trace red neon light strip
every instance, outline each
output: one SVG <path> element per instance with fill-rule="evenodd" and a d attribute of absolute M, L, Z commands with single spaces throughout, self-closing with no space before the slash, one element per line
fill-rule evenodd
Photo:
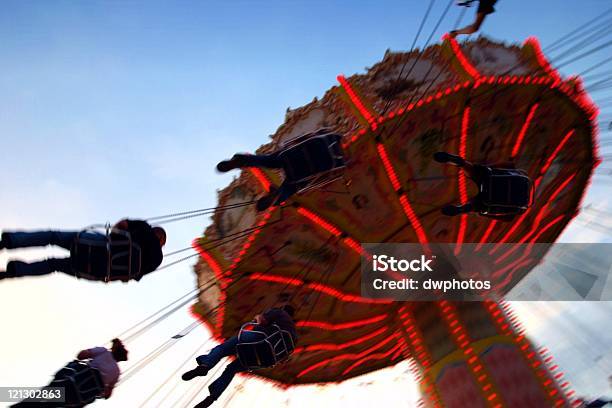
<path fill-rule="evenodd" d="M 354 239 L 345 235 L 349 234 L 347 234 L 342 231 L 331 223 L 320 216 L 309 210 L 303 207 L 300 207 L 296 210 L 299 214 L 307 218 L 327 231 L 336 237 L 345 236 L 342 240 L 344 244 L 359 255 L 369 258 L 371 255 L 365 251 L 359 243 Z"/>
<path fill-rule="evenodd" d="M 483 393 L 486 396 L 487 404 L 497 407 L 502 405 L 493 401 L 499 401 L 499 395 L 494 392 L 491 380 L 479 356 L 470 345 L 471 342 L 466 328 L 461 323 L 457 314 L 455 307 L 446 300 L 443 300 L 438 303 L 440 309 L 449 329 L 449 333 L 454 339 L 456 343 L 463 352 L 466 358 L 467 364 L 481 388 Z"/>
<path fill-rule="evenodd" d="M 218 310 L 217 313 L 216 325 L 209 324 L 213 330 L 213 335 L 218 338 L 221 336 L 223 323 L 224 319 L 225 309 L 226 293 L 227 283 L 223 276 L 223 270 L 213 257 L 201 247 L 197 239 L 193 241 L 192 245 L 204 260 L 210 267 L 219 283 L 221 289 L 220 292 L 219 304 L 221 305 Z"/>
<path fill-rule="evenodd" d="M 573 129 L 568 132 L 557 146 L 553 153 L 551 155 L 548 159 L 544 166 L 542 167 L 540 172 L 542 175 L 545 174 L 552 164 L 561 150 L 567 142 L 571 136 L 575 133 L 575 129 Z"/>
<path fill-rule="evenodd" d="M 346 302 L 372 304 L 389 304 L 393 302 L 385 299 L 369 299 L 346 293 L 331 287 L 317 283 L 305 283 L 303 280 L 270 274 L 254 273 L 247 277 L 252 280 L 264 281 L 303 287 L 324 293 L 330 296 Z"/>
<path fill-rule="evenodd" d="M 377 149 L 380 157 L 382 161 L 386 172 L 395 191 L 400 190 L 401 186 L 400 182 L 394 169 L 388 157 L 386 150 L 382 144 L 378 144 Z"/>
<path fill-rule="evenodd" d="M 533 47 L 537 62 L 542 69 L 551 77 L 554 82 L 552 87 L 556 87 L 561 82 L 561 78 L 557 70 L 553 68 L 542 52 L 539 42 L 536 37 L 530 37 L 525 40 L 524 45 L 530 44 Z"/>
<path fill-rule="evenodd" d="M 463 68 L 471 77 L 475 79 L 479 79 L 481 75 L 479 72 L 466 57 L 462 51 L 457 41 L 448 34 L 443 35 L 443 39 L 448 40 L 451 46 L 453 52 Z"/>
<path fill-rule="evenodd" d="M 334 362 L 346 360 L 357 360 L 377 350 L 398 337 L 400 333 L 396 333 L 388 337 L 380 342 L 369 348 L 359 353 L 354 353 L 344 354 L 331 358 L 321 361 L 310 366 L 298 373 L 297 377 L 299 378 L 318 368 Z"/>
<path fill-rule="evenodd" d="M 363 358 L 357 361 L 350 366 L 342 372 L 342 375 L 346 375 L 355 368 L 361 365 L 367 361 L 376 359 L 377 360 L 381 360 L 398 351 L 401 351 L 401 344 L 397 344 L 386 352 L 382 353 L 377 353 Z"/>
<path fill-rule="evenodd" d="M 546 205 L 541 208 L 535 219 L 534 225 L 539 226 L 543 217 L 548 214 L 548 210 L 552 204 L 558 196 L 567 186 L 574 178 L 578 173 L 574 173 L 565 179 L 556 189 L 551 195 L 547 201 Z"/>
<path fill-rule="evenodd" d="M 477 251 L 481 249 L 482 245 L 487 242 L 487 241 L 498 221 L 496 220 L 492 220 L 489 225 L 485 233 L 480 240 L 478 245 L 477 245 L 475 250 Z"/>
<path fill-rule="evenodd" d="M 429 250 L 427 236 L 418 217 L 411 206 L 406 194 L 401 194 L 399 201 L 412 227 L 415 232 L 420 243 L 428 252 Z M 382 144 L 378 144 L 377 147 L 378 152 L 388 177 L 392 185 L 396 192 L 400 191 L 401 186 L 396 173 L 388 157 L 386 150 Z"/>
<path fill-rule="evenodd" d="M 535 113 L 540 104 L 536 103 L 531 107 L 524 124 L 523 125 L 516 140 L 515 144 L 512 150 L 511 157 L 514 159 L 517 155 L 522 143 L 528 129 L 533 119 Z"/>
<path fill-rule="evenodd" d="M 425 347 L 425 342 L 423 337 L 417 327 L 411 312 L 405 305 L 399 309 L 399 316 L 405 328 L 413 348 L 415 357 L 420 363 L 424 371 L 420 373 L 416 366 L 411 367 L 411 371 L 415 374 L 415 378 L 424 386 L 425 392 L 433 403 L 435 408 L 439 408 L 443 406 L 440 402 L 440 399 L 436 392 L 435 385 L 430 373 L 431 365 L 431 358 Z"/>
<path fill-rule="evenodd" d="M 342 231 L 316 214 L 300 206 L 297 211 L 299 214 L 304 216 L 320 226 L 331 234 L 337 237 L 342 236 Z"/>
<path fill-rule="evenodd" d="M 535 220 L 531 229 L 517 244 L 522 244 L 527 241 L 530 237 L 538 231 L 540 225 L 543 218 L 547 214 L 550 207 L 557 197 L 573 179 L 577 173 L 574 173 L 569 177 L 562 183 L 561 183 L 551 195 L 544 206 L 540 210 L 535 218 Z M 495 264 L 501 263 L 509 256 L 516 251 L 519 247 L 518 245 L 514 245 L 511 249 L 495 260 Z"/>
<path fill-rule="evenodd" d="M 557 217 L 550 222 L 540 230 L 536 236 L 532 239 L 522 255 L 517 259 L 511 263 L 500 269 L 496 271 L 492 274 L 494 278 L 499 278 L 505 275 L 503 274 L 514 267 L 518 265 L 526 259 L 530 254 L 532 250 L 533 246 L 539 237 L 551 228 L 566 216 L 563 214 Z M 505 276 L 505 281 L 509 281 L 514 273 L 514 269 L 508 276 Z"/>
<path fill-rule="evenodd" d="M 258 168 L 253 167 L 249 167 L 248 169 L 252 174 L 259 182 L 266 192 L 270 192 L 271 183 L 262 171 Z"/>
<path fill-rule="evenodd" d="M 551 377 L 551 373 L 543 367 L 540 359 L 536 358 L 536 353 L 533 349 L 533 345 L 526 339 L 524 335 L 518 334 L 512 327 L 513 323 L 521 332 L 520 324 L 507 303 L 503 302 L 503 310 L 496 304 L 490 301 L 485 303 L 489 312 L 493 317 L 501 333 L 513 338 L 516 343 L 519 350 L 532 368 L 548 397 L 552 399 L 558 392 L 556 381 Z M 556 406 L 563 405 L 567 402 L 561 395 L 556 401 Z M 560 389 L 562 390 L 570 384 L 566 381 Z M 504 315 L 504 310 L 511 319 L 508 321 Z M 545 362 L 552 362 L 552 355 Z M 545 356 L 546 351 L 544 350 L 540 353 Z M 570 397 L 569 393 L 566 393 L 566 397 Z"/>
<path fill-rule="evenodd" d="M 470 111 L 471 111 L 470 107 L 465 107 L 462 118 L 460 141 L 459 152 L 459 156 L 465 159 L 467 150 L 467 142 L 469 125 Z M 464 239 L 467 225 L 467 214 L 461 214 L 459 230 L 458 232 L 454 254 L 457 255 L 460 253 Z M 466 181 L 466 176 L 464 170 L 459 170 L 458 175 L 459 194 L 462 205 L 465 205 L 468 201 Z"/>
<path fill-rule="evenodd" d="M 295 348 L 294 353 L 300 353 L 319 350 L 336 351 L 342 350 L 350 347 L 356 345 L 360 344 L 369 340 L 383 333 L 388 330 L 388 327 L 382 327 L 380 329 L 347 342 L 339 344 L 329 343 L 322 343 L 307 345 L 309 346 L 297 347 Z"/>
<path fill-rule="evenodd" d="M 462 84 L 457 84 L 452 87 L 448 87 L 443 91 L 434 91 L 430 94 L 419 101 L 410 103 L 407 106 L 399 108 L 396 112 L 391 112 L 383 118 L 379 118 L 381 123 L 392 118 L 406 114 L 412 111 L 416 107 L 421 107 L 434 100 L 433 97 L 437 100 L 443 96 L 448 96 L 470 87 L 476 88 L 482 84 L 490 84 L 488 85 L 501 84 L 508 86 L 517 84 L 520 85 L 544 85 L 550 88 L 554 88 L 554 84 L 550 77 L 522 76 L 515 76 L 490 76 L 486 77 L 482 76 L 477 80 L 473 82 L 467 81 Z M 567 85 L 563 85 L 558 88 L 585 112 L 591 121 L 594 128 L 597 128 L 596 118 L 599 111 L 582 88 L 578 93 Z M 366 129 L 361 129 L 346 142 L 347 146 L 356 141 L 361 136 L 367 133 Z M 594 151 L 594 156 L 597 157 L 597 150 L 595 146 Z M 594 146 L 596 144 L 594 139 Z"/>
<path fill-rule="evenodd" d="M 268 209 L 264 214 L 261 221 L 257 225 L 257 229 L 254 230 L 249 236 L 238 255 L 233 261 L 232 265 L 231 265 L 226 273 L 228 275 L 236 268 L 249 248 L 251 247 L 254 241 L 261 231 L 263 227 L 267 222 L 271 216 L 273 211 L 278 207 L 273 206 Z"/>
<path fill-rule="evenodd" d="M 200 255 L 207 263 L 217 278 L 219 279 L 222 277 L 223 273 L 222 269 L 215 259 L 206 251 L 200 246 L 199 239 L 195 239 L 192 243 L 192 246 Z"/>
<path fill-rule="evenodd" d="M 376 128 L 376 122 L 373 116 L 366 108 L 360 99 L 350 85 L 346 78 L 342 75 L 338 75 L 337 79 L 345 90 L 354 106 L 355 106 L 362 116 L 362 117 L 368 121 L 373 128 Z"/>
<path fill-rule="evenodd" d="M 419 219 L 410 204 L 406 194 L 402 194 L 399 200 L 401 205 L 413 228 L 417 235 L 417 237 L 420 243 L 427 252 L 429 251 L 428 239 Z"/>
<path fill-rule="evenodd" d="M 556 158 L 571 136 L 575 133 L 575 129 L 573 129 L 568 132 L 557 146 L 551 155 L 550 155 L 545 164 L 540 171 L 540 175 L 535 183 L 535 189 L 537 190 L 541 181 L 543 177 L 550 167 Z M 493 254 L 499 250 L 501 246 L 501 244 L 507 242 L 507 240 L 521 224 L 528 214 L 530 210 L 528 210 L 519 217 L 519 218 L 491 250 L 489 254 Z"/>
<path fill-rule="evenodd" d="M 367 325 L 379 322 L 383 320 L 389 316 L 386 314 L 382 314 L 371 318 L 341 323 L 331 323 L 320 321 L 300 321 L 296 322 L 296 327 L 311 327 L 318 328 L 326 330 L 341 330 L 364 326 Z"/>

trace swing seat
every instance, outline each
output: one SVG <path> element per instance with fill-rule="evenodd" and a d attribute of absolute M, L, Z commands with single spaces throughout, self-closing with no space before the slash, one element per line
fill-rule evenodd
<path fill-rule="evenodd" d="M 113 228 L 106 227 L 104 233 L 101 226 L 93 226 L 79 232 L 71 248 L 71 267 L 77 277 L 95 280 L 102 280 L 106 282 L 117 280 L 127 281 L 131 279 L 139 279 L 141 275 L 141 251 L 140 246 L 132 241 L 129 232 Z M 104 239 L 92 239 L 90 233 L 99 233 Z"/>
<path fill-rule="evenodd" d="M 86 362 L 78 360 L 74 360 L 57 372 L 54 379 L 50 385 L 54 387 L 65 387 L 65 394 L 66 400 L 63 406 L 70 407 L 80 407 L 91 403 L 96 399 L 103 396 L 105 387 L 100 372 L 96 369 L 89 366 Z"/>
<path fill-rule="evenodd" d="M 346 164 L 346 159 L 341 144 L 342 136 L 327 129 L 319 129 L 318 131 L 301 136 L 290 141 L 285 145 L 279 155 L 286 177 L 286 182 L 294 185 L 298 194 L 329 184 L 341 178 L 345 172 Z"/>
<path fill-rule="evenodd" d="M 515 169 L 497 169 L 487 168 L 480 187 L 479 198 L 485 209 L 481 213 L 490 215 L 517 214 L 525 211 L 532 205 L 534 194 L 534 186 L 531 180 L 523 170 Z"/>
<path fill-rule="evenodd" d="M 287 360 L 295 348 L 293 339 L 288 331 L 282 330 L 279 326 L 275 325 L 266 326 L 264 332 L 263 327 L 253 323 L 246 323 L 241 328 L 238 337 L 238 343 L 236 347 L 236 353 L 241 364 L 249 371 L 265 368 L 271 368 L 278 364 Z"/>

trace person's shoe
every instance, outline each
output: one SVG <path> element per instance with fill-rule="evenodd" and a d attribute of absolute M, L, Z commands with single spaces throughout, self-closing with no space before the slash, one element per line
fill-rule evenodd
<path fill-rule="evenodd" d="M 9 262 L 7 265 L 7 270 L 5 271 L 0 271 L 0 280 L 2 280 L 6 278 L 12 278 L 16 277 L 14 270 L 14 267 L 13 262 Z"/>
<path fill-rule="evenodd" d="M 9 248 L 8 247 L 8 238 L 5 232 L 0 235 L 0 250 Z"/>
<path fill-rule="evenodd" d="M 215 399 L 214 400 L 211 396 L 207 396 L 205 399 L 193 407 L 196 408 L 206 408 L 210 406 L 214 403 Z"/>
<path fill-rule="evenodd" d="M 256 210 L 259 212 L 263 211 L 269 208 L 273 203 L 275 199 L 275 196 L 271 194 L 267 194 L 267 195 L 262 197 L 257 201 L 256 206 Z"/>
<path fill-rule="evenodd" d="M 459 166 L 464 164 L 465 160 L 459 156 L 447 153 L 448 152 L 436 152 L 433 157 L 436 162 L 443 163 L 448 163 Z"/>
<path fill-rule="evenodd" d="M 198 365 L 197 367 L 184 373 L 181 378 L 185 381 L 189 381 L 194 378 L 200 376 L 204 376 L 208 375 L 209 367 L 205 365 Z"/>
<path fill-rule="evenodd" d="M 449 216 L 455 216 L 460 214 L 461 212 L 458 206 L 454 205 L 448 205 L 444 207 L 443 207 L 441 211 L 444 215 Z"/>
<path fill-rule="evenodd" d="M 241 161 L 237 155 L 234 155 L 231 159 L 222 161 L 218 163 L 216 167 L 218 171 L 223 173 L 241 167 Z"/>
<path fill-rule="evenodd" d="M 256 204 L 256 209 L 258 212 L 263 211 L 270 207 L 274 202 L 276 199 L 278 195 L 278 189 L 274 187 L 271 187 L 269 193 L 258 200 Z"/>

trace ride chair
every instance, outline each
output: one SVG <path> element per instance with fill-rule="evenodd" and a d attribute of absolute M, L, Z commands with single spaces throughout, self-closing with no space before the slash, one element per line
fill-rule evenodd
<path fill-rule="evenodd" d="M 271 368 L 278 364 L 287 360 L 295 348 L 292 336 L 288 331 L 282 330 L 279 326 L 274 324 L 267 326 L 268 332 L 263 331 L 262 327 L 254 323 L 247 323 L 242 326 L 238 335 L 238 343 L 236 347 L 236 353 L 241 364 L 249 371 L 264 368 Z M 245 333 L 249 332 L 249 338 L 245 340 Z M 253 342 L 253 336 L 257 339 Z"/>
<path fill-rule="evenodd" d="M 141 279 L 141 247 L 132 241 L 130 233 L 126 231 L 114 228 L 109 225 L 104 226 L 94 225 L 79 232 L 71 248 L 71 267 L 77 277 L 96 280 L 101 278 L 106 282 L 117 280 L 127 281 L 131 279 Z M 104 236 L 104 240 L 98 240 L 87 237 L 86 233 L 98 233 Z"/>
<path fill-rule="evenodd" d="M 487 167 L 486 171 L 480 186 L 479 197 L 485 209 L 480 213 L 489 215 L 502 214 L 514 214 L 523 212 L 531 206 L 533 202 L 534 192 L 534 186 L 531 180 L 525 171 L 518 169 L 494 169 Z"/>
<path fill-rule="evenodd" d="M 66 402 L 61 406 L 72 407 L 80 407 L 91 403 L 96 399 L 101 397 L 104 393 L 105 387 L 100 373 L 97 369 L 90 367 L 85 361 L 75 360 L 69 363 L 55 374 L 55 378 L 50 386 L 57 387 L 65 387 L 65 392 Z"/>
<path fill-rule="evenodd" d="M 329 184 L 343 177 L 347 163 L 341 143 L 342 136 L 325 128 L 294 138 L 283 145 L 278 157 L 282 160 L 287 182 L 295 185 L 298 194 Z"/>

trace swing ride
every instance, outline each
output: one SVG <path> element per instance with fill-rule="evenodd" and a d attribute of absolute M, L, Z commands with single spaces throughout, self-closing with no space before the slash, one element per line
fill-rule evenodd
<path fill-rule="evenodd" d="M 342 146 L 348 160 L 343 179 L 337 179 L 319 189 L 309 189 L 260 214 L 251 206 L 230 207 L 256 199 L 282 183 L 283 175 L 277 170 L 248 168 L 219 194 L 219 207 L 203 237 L 193 242 L 201 257 L 196 267 L 199 287 L 205 286 L 193 310 L 219 341 L 234 335 L 248 316 L 263 308 L 289 302 L 295 306 L 300 340 L 288 364 L 252 372 L 282 386 L 338 382 L 413 358 L 427 405 L 463 406 L 461 401 L 481 401 L 483 406 L 496 406 L 503 401 L 530 406 L 566 403 L 570 399 L 520 331 L 503 303 L 404 303 L 360 297 L 359 264 L 364 252 L 360 242 L 397 242 L 420 243 L 423 249 L 434 243 L 510 243 L 532 244 L 555 241 L 577 212 L 598 160 L 596 145 L 596 109 L 577 77 L 563 78 L 548 63 L 534 37 L 521 46 L 508 46 L 482 38 L 461 45 L 447 35 L 441 44 L 409 53 L 389 53 L 363 75 L 337 76 L 340 84 L 305 106 L 290 111 L 270 142 L 257 150 L 258 155 L 278 151 L 288 140 L 326 126 L 344 135 Z M 440 166 L 431 159 L 436 151 L 452 152 L 477 163 L 510 162 L 527 173 L 534 183 L 533 206 L 509 223 L 477 215 L 443 216 L 439 209 L 449 202 L 465 202 L 476 193 L 464 174 L 449 166 Z M 505 294 L 540 261 L 528 252 L 501 262 L 496 273 L 496 287 Z M 514 390 L 510 373 L 528 377 L 518 388 Z"/>
<path fill-rule="evenodd" d="M 220 193 L 217 207 L 148 218 L 162 224 L 211 214 L 212 222 L 191 247 L 164 254 L 166 258 L 195 248 L 195 253 L 164 264 L 158 270 L 198 257 L 195 272 L 198 282 L 193 290 L 116 336 L 131 343 L 175 312 L 190 305 L 195 320 L 133 364 L 122 375 L 121 386 L 203 323 L 217 342 L 237 335 L 236 357 L 247 373 L 283 388 L 305 385 L 337 383 L 407 361 L 421 391 L 420 407 L 575 407 L 579 402 L 545 348 L 534 346 L 506 301 L 454 302 L 448 300 L 399 302 L 361 296 L 360 264 L 370 256 L 361 243 L 415 243 L 426 252 L 439 243 L 453 243 L 456 257 L 470 246 L 494 256 L 497 262 L 491 266 L 494 288 L 501 299 L 539 264 L 547 251 L 533 249 L 539 243 L 554 243 L 581 210 L 583 200 L 599 161 L 597 110 L 579 76 L 563 77 L 549 62 L 536 38 L 528 38 L 522 45 L 499 43 L 483 37 L 462 43 L 445 34 L 441 43 L 406 52 L 389 52 L 363 74 L 336 77 L 339 84 L 300 108 L 288 110 L 284 121 L 269 141 L 257 150 L 258 155 L 277 154 L 283 164 L 277 168 L 246 168 Z M 95 225 L 78 235 L 71 250 L 72 266 L 78 277 L 104 277 L 104 282 L 142 278 L 140 248 L 125 231 Z M 80 403 L 90 403 L 103 394 L 99 377 L 82 361 L 73 361 L 63 368 L 64 379 Z M 521 185 L 492 183 L 479 190 L 458 167 L 440 165 L 433 159 L 435 152 L 445 152 L 488 167 L 492 179 L 520 178 Z M 277 325 L 262 331 L 248 319 L 268 308 L 293 305 L 299 341 Z M 463 205 L 479 194 L 487 197 L 491 208 L 502 205 L 518 208 L 506 222 L 491 216 L 494 211 L 446 216 L 440 211 L 451 202 Z M 141 407 L 154 400 L 162 407 L 177 385 L 163 396 L 159 395 L 199 353 L 205 352 L 209 339 L 147 396 Z M 606 22 L 582 32 L 578 28 L 549 47 L 553 51 L 567 42 L 582 44 Z M 288 195 L 257 211 L 258 200 L 289 185 Z M 205 386 L 195 384 L 192 392 L 178 398 L 189 407 Z M 87 241 L 87 232 L 98 231 L 106 240 Z M 521 251 L 506 250 L 508 243 L 522 244 Z M 521 189 L 520 199 L 505 192 Z M 606 85 L 599 81 L 588 92 Z"/>

